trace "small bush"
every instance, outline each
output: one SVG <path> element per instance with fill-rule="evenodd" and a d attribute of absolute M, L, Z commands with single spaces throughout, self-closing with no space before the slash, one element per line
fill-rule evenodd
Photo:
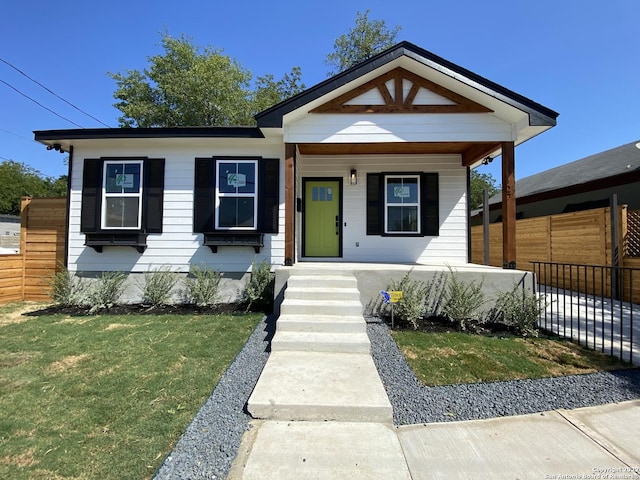
<path fill-rule="evenodd" d="M 432 279 L 426 284 L 425 313 L 429 316 L 437 317 L 442 315 L 442 308 L 447 286 L 447 279 L 446 274 L 442 271 L 435 273 Z"/>
<path fill-rule="evenodd" d="M 460 279 L 450 267 L 449 269 L 451 274 L 447 283 L 446 293 L 442 310 L 443 312 L 457 327 L 461 331 L 473 329 L 475 324 L 483 322 L 478 313 L 480 308 L 485 302 L 482 290 L 483 285 L 483 281 L 472 281 L 466 282 Z"/>
<path fill-rule="evenodd" d="M 498 295 L 495 306 L 491 309 L 488 315 L 488 321 L 502 324 L 510 328 L 514 329 L 517 334 L 526 337 L 538 337 L 538 319 L 545 307 L 545 300 L 529 291 L 515 286 L 514 289 L 508 292 L 503 292 Z"/>
<path fill-rule="evenodd" d="M 418 327 L 418 321 L 425 313 L 425 300 L 428 294 L 428 289 L 424 282 L 411 279 L 409 272 L 398 282 L 392 281 L 388 289 L 392 291 L 402 291 L 402 297 L 400 301 L 393 306 L 394 310 L 394 315 L 400 320 L 406 321 L 412 325 L 415 331 Z"/>
<path fill-rule="evenodd" d="M 59 270 L 52 275 L 46 282 L 50 288 L 48 294 L 55 305 L 66 307 L 77 306 L 82 305 L 87 288 L 85 284 L 80 279 L 70 272 L 64 265 L 60 265 Z"/>
<path fill-rule="evenodd" d="M 166 305 L 171 303 L 171 291 L 177 283 L 179 279 L 178 274 L 171 271 L 169 267 L 161 267 L 151 270 L 151 269 L 144 273 L 144 284 L 138 284 L 142 294 L 142 303 L 153 306 L 157 306 Z"/>
<path fill-rule="evenodd" d="M 117 304 L 124 290 L 124 283 L 128 276 L 123 272 L 103 272 L 96 282 L 92 286 L 87 296 L 87 301 L 90 306 L 90 312 L 94 312 L 103 309 L 108 309 Z"/>
<path fill-rule="evenodd" d="M 222 275 L 219 271 L 212 270 L 207 267 L 200 268 L 197 266 L 191 266 L 189 276 L 184 281 L 186 288 L 184 292 L 185 300 L 189 303 L 194 304 L 200 307 L 209 307 L 217 305 L 219 287 Z"/>
<path fill-rule="evenodd" d="M 275 274 L 271 272 L 271 265 L 264 260 L 258 264 L 254 261 L 252 265 L 252 269 L 250 279 L 245 288 L 243 301 L 246 305 L 246 310 L 249 311 L 252 307 L 261 309 L 264 311 L 271 311 L 273 306 L 273 302 L 275 278 Z"/>

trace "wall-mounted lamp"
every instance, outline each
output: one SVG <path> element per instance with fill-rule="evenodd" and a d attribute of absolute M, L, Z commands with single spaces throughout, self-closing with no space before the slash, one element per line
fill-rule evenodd
<path fill-rule="evenodd" d="M 356 185 L 357 183 L 357 173 L 356 169 L 351 169 L 350 174 L 350 184 L 352 185 Z"/>
<path fill-rule="evenodd" d="M 61 153 L 65 153 L 65 152 L 63 148 L 60 144 L 56 143 L 55 144 L 46 146 L 47 150 L 55 150 Z"/>
<path fill-rule="evenodd" d="M 489 156 L 486 157 L 481 161 L 482 165 L 487 165 L 493 161 L 493 160 L 494 159 Z"/>

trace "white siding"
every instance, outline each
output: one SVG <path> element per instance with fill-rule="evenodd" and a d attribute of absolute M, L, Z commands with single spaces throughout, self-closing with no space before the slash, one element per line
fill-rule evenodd
<path fill-rule="evenodd" d="M 302 177 L 343 177 L 343 262 L 382 262 L 440 264 L 444 263 L 459 264 L 467 262 L 466 168 L 461 166 L 461 158 L 457 155 L 408 155 L 398 156 L 376 155 L 361 155 L 357 156 L 302 156 L 298 162 L 298 193 Z M 439 176 L 439 210 L 440 222 L 439 237 L 412 237 L 370 236 L 366 235 L 366 186 L 367 172 L 405 172 L 437 172 Z M 353 167 L 357 170 L 358 184 L 349 185 L 349 172 Z M 301 245 L 297 244 L 297 251 L 300 258 Z M 303 231 L 299 223 L 297 231 Z"/>
<path fill-rule="evenodd" d="M 282 264 L 284 260 L 284 170 L 283 166 L 284 144 L 266 141 L 248 140 L 235 146 L 224 146 L 213 140 L 210 146 L 203 145 L 203 141 L 199 140 L 198 145 L 177 147 L 165 142 L 157 142 L 163 147 L 153 146 L 129 148 L 118 147 L 107 149 L 94 150 L 75 146 L 71 184 L 71 200 L 69 220 L 69 267 L 70 271 L 89 272 L 114 271 L 144 272 L 151 268 L 168 265 L 173 271 L 188 272 L 190 265 L 203 265 L 225 272 L 246 272 L 251 270 L 252 261 L 268 260 L 273 264 Z M 208 247 L 202 245 L 202 235 L 193 233 L 193 213 L 194 167 L 196 157 L 210 157 L 219 155 L 230 155 L 237 156 L 252 155 L 281 159 L 280 178 L 280 197 L 279 234 L 265 234 L 265 245 L 257 255 L 251 247 L 220 247 L 215 255 Z M 139 156 L 154 158 L 165 158 L 165 183 L 163 209 L 163 234 L 149 234 L 147 238 L 147 249 L 141 254 L 131 247 L 104 247 L 103 252 L 99 253 L 84 245 L 85 235 L 80 230 L 81 199 L 83 162 L 84 158 L 97 158 L 107 156 Z M 117 145 L 118 141 L 114 139 L 113 144 Z"/>
<path fill-rule="evenodd" d="M 515 127 L 489 113 L 461 114 L 409 114 L 405 115 L 391 114 L 310 114 L 284 127 L 284 141 L 290 143 L 366 143 L 389 142 L 436 142 L 459 141 L 516 141 Z"/>

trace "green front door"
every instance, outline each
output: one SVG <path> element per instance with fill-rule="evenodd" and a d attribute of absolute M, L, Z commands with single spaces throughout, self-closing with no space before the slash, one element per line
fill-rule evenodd
<path fill-rule="evenodd" d="M 326 180 L 304 179 L 304 241 L 303 256 L 310 257 L 340 257 L 341 222 L 340 209 L 341 180 Z"/>

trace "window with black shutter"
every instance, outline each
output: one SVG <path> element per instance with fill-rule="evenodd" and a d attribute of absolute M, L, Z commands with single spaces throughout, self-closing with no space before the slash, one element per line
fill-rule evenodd
<path fill-rule="evenodd" d="M 264 233 L 278 233 L 279 189 L 279 159 L 267 159 L 259 157 L 213 157 L 213 158 L 195 158 L 194 201 L 193 224 L 195 233 L 203 233 L 204 243 L 215 253 L 220 246 L 251 246 L 258 253 L 264 244 Z"/>
<path fill-rule="evenodd" d="M 367 173 L 367 191 L 366 207 L 367 235 L 396 236 L 439 236 L 439 190 L 437 173 L 413 173 L 402 172 L 398 173 Z"/>
<path fill-rule="evenodd" d="M 85 244 L 101 252 L 105 246 L 132 246 L 141 253 L 147 248 L 146 238 L 149 233 L 162 233 L 162 225 L 164 181 L 164 159 L 134 158 L 114 158 L 84 159 L 81 215 L 81 231 L 86 237 Z"/>

